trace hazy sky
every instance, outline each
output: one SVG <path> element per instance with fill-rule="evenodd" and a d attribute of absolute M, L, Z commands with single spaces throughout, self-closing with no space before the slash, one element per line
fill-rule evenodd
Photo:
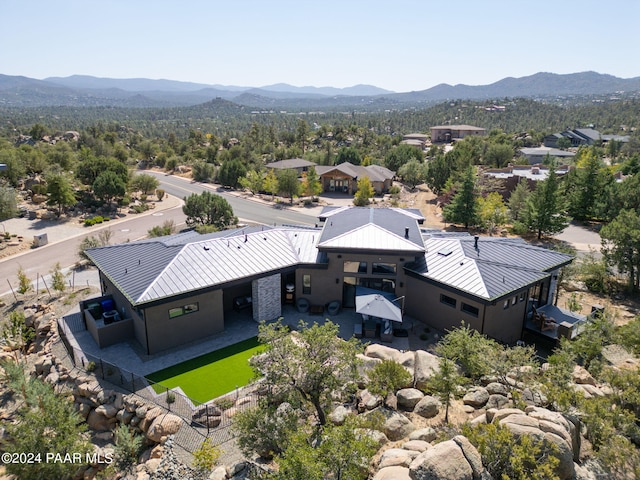
<path fill-rule="evenodd" d="M 220 85 L 261 86 L 282 82 L 298 86 L 326 86 L 343 87 L 367 83 L 395 91 L 424 90 L 440 83 L 484 85 L 508 76 L 519 77 L 539 72 L 570 73 L 591 70 L 624 78 L 640 76 L 640 0 L 394 0 L 390 1 L 328 0 L 68 0 L 57 2 L 38 0 L 0 0 L 0 73 L 38 78 L 79 74 L 116 78 L 160 78 Z"/>

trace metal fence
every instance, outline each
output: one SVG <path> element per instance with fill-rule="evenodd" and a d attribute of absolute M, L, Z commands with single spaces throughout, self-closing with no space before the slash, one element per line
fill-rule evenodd
<path fill-rule="evenodd" d="M 129 371 L 73 346 L 69 340 L 70 334 L 75 331 L 85 330 L 85 325 L 78 323 L 77 317 L 65 318 L 58 322 L 59 344 L 65 348 L 56 349 L 61 362 L 67 360 L 70 365 L 65 365 L 72 370 L 89 373 L 122 391 L 133 394 L 182 418 L 185 423 L 175 436 L 175 443 L 187 452 L 191 452 L 199 447 L 206 437 L 216 446 L 236 438 L 232 428 L 232 415 L 226 412 L 243 395 L 242 409 L 257 405 L 257 397 L 254 393 L 257 386 L 251 386 L 236 390 L 223 396 L 205 403 L 192 399 L 178 389 L 172 389 Z M 97 384 L 95 390 L 103 389 L 103 385 Z"/>

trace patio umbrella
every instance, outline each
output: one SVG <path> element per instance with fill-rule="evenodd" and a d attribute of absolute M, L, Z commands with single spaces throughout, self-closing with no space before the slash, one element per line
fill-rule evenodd
<path fill-rule="evenodd" d="M 356 312 L 367 315 L 371 317 L 376 317 L 395 321 L 402 322 L 402 313 L 400 308 L 382 295 L 378 294 L 365 295 L 357 296 L 355 300 L 356 304 Z"/>

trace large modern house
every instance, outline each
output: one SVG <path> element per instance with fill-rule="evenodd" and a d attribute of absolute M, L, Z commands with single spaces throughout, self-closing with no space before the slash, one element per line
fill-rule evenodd
<path fill-rule="evenodd" d="M 468 136 L 476 135 L 477 136 L 486 136 L 486 129 L 469 125 L 442 125 L 438 126 L 434 126 L 430 128 L 431 132 L 431 141 L 434 143 L 450 143 L 457 140 L 460 140 Z"/>
<path fill-rule="evenodd" d="M 579 128 L 577 129 L 567 130 L 560 133 L 551 134 L 544 137 L 543 141 L 544 147 L 557 148 L 558 146 L 558 140 L 565 138 L 570 140 L 572 148 L 586 145 L 592 145 L 600 143 L 605 143 L 609 141 L 615 141 L 625 143 L 629 142 L 629 136 L 613 135 L 604 135 L 592 128 Z"/>
<path fill-rule="evenodd" d="M 479 331 L 504 342 L 513 343 L 520 339 L 533 307 L 540 307 L 553 302 L 559 269 L 573 260 L 571 256 L 530 245 L 519 239 L 477 237 L 420 229 L 423 218 L 418 210 L 344 207 L 327 209 L 321 216 L 324 224 L 317 228 L 293 227 L 251 227 L 202 235 L 192 232 L 88 250 L 87 254 L 99 269 L 103 296 L 80 304 L 88 327 L 100 347 L 134 338 L 151 354 L 223 331 L 234 310 L 250 313 L 255 321 L 270 320 L 280 317 L 284 303 L 293 303 L 301 308 L 322 307 L 330 303 L 348 309 L 354 307 L 356 296 L 376 292 L 396 298 L 403 297 L 405 313 L 416 320 L 443 330 L 458 326 L 463 321 Z"/>

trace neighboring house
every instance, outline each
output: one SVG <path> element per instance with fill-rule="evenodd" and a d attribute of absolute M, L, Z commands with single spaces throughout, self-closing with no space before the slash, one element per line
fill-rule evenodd
<path fill-rule="evenodd" d="M 354 165 L 348 162 L 344 162 L 340 164 L 332 166 L 317 166 L 316 171 L 320 179 L 322 186 L 324 192 L 340 192 L 352 195 L 357 191 L 357 183 L 359 178 L 368 177 L 376 194 L 381 194 L 387 192 L 392 185 L 395 172 L 379 165 L 372 165 L 366 166 Z"/>
<path fill-rule="evenodd" d="M 540 164 L 544 163 L 547 157 L 556 158 L 563 160 L 570 159 L 574 157 L 576 153 L 543 146 L 542 147 L 528 148 L 522 148 L 519 150 L 522 156 L 526 157 L 530 165 Z"/>
<path fill-rule="evenodd" d="M 431 127 L 431 141 L 434 143 L 450 143 L 454 141 L 459 140 L 472 135 L 482 136 L 486 135 L 486 130 L 483 128 L 467 125 L 445 125 L 441 126 L 437 126 Z"/>
<path fill-rule="evenodd" d="M 356 295 L 378 291 L 403 299 L 406 313 L 417 320 L 444 330 L 459 326 L 463 320 L 479 331 L 504 342 L 512 343 L 521 339 L 531 307 L 552 303 L 556 286 L 558 269 L 572 261 L 571 256 L 529 245 L 522 240 L 452 236 L 437 232 L 423 233 L 418 224 L 424 220 L 417 210 L 354 207 L 346 209 L 331 209 L 321 217 L 326 218 L 323 228 L 285 227 L 254 227 L 203 235 L 192 232 L 88 250 L 87 254 L 99 270 L 103 297 L 82 302 L 81 306 L 87 325 L 98 345 L 103 346 L 135 338 L 149 355 L 221 332 L 234 316 L 228 312 L 246 307 L 256 322 L 281 317 L 283 299 L 294 291 L 297 303 L 304 302 L 313 306 L 337 301 L 345 308 L 353 308 Z M 100 318 L 97 300 L 106 300 L 109 310 L 108 317 Z"/>
<path fill-rule="evenodd" d="M 554 148 L 558 147 L 558 141 L 562 138 L 568 138 L 571 142 L 571 147 L 587 146 L 597 144 L 601 142 L 605 143 L 612 140 L 625 143 L 629 141 L 629 136 L 609 135 L 603 135 L 595 129 L 587 128 L 582 128 L 580 129 L 575 129 L 549 135 L 544 137 L 543 142 L 544 146 Z"/>
<path fill-rule="evenodd" d="M 505 179 L 513 177 L 521 177 L 536 181 L 545 180 L 548 176 L 549 170 L 549 166 L 540 164 L 534 165 L 515 165 L 500 169 L 489 169 L 482 172 L 485 176 L 502 179 Z M 561 165 L 556 167 L 556 175 L 563 175 L 570 171 L 572 167 L 568 165 Z"/>
<path fill-rule="evenodd" d="M 408 134 L 403 136 L 402 144 L 406 144 L 418 147 L 418 148 L 423 149 L 429 140 L 429 136 L 425 134 L 417 133 Z"/>
<path fill-rule="evenodd" d="M 309 167 L 316 165 L 316 163 L 302 159 L 298 158 L 289 159 L 273 162 L 265 165 L 266 169 L 281 170 L 292 169 L 296 170 L 300 177 L 304 172 L 308 171 Z"/>

